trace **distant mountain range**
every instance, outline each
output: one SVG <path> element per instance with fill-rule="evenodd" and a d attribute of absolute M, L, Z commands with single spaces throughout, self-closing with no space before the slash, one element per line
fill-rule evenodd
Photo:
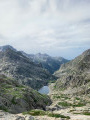
<path fill-rule="evenodd" d="M 55 72 L 54 76 L 55 74 L 58 78 L 57 82 L 55 84 L 56 89 L 61 90 L 66 90 L 66 93 L 69 94 L 89 94 L 90 92 L 90 49 L 87 50 L 79 56 L 77 57 L 73 60 L 67 63 L 62 65 L 60 69 L 56 72 Z"/>
<path fill-rule="evenodd" d="M 8 77 L 13 78 L 21 84 L 23 84 L 31 87 L 35 89 L 39 89 L 40 88 L 44 85 L 45 85 L 50 81 L 54 81 L 57 79 L 52 75 L 48 72 L 48 71 L 43 68 L 38 64 L 35 63 L 25 56 L 23 54 L 12 47 L 10 46 L 2 46 L 4 47 L 0 47 L 0 74 L 3 74 L 7 76 Z"/>
<path fill-rule="evenodd" d="M 52 57 L 46 54 L 40 54 L 42 53 L 34 54 L 27 54 L 24 52 L 21 53 L 30 59 L 34 62 L 38 64 L 41 64 L 43 68 L 47 69 L 51 74 L 52 74 L 60 68 L 61 64 L 68 62 L 70 61 L 62 57 Z"/>

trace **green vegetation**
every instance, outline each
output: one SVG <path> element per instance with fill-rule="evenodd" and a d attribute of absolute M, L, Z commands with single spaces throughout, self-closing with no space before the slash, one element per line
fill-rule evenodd
<path fill-rule="evenodd" d="M 55 99 L 58 98 L 56 99 L 61 99 L 61 96 L 58 96 L 54 95 L 53 98 Z"/>
<path fill-rule="evenodd" d="M 73 104 L 69 103 L 65 101 L 63 102 L 59 102 L 58 105 L 65 107 L 70 107 L 68 106 L 77 107 L 81 107 L 87 105 L 84 103 L 80 103 L 80 102 L 76 104 L 75 103 Z"/>
<path fill-rule="evenodd" d="M 76 110 L 71 110 L 68 112 L 74 112 Z"/>
<path fill-rule="evenodd" d="M 69 116 L 65 116 L 60 114 L 49 113 L 51 114 L 48 114 L 48 116 L 58 118 L 65 118 L 70 119 L 70 117 Z"/>
<path fill-rule="evenodd" d="M 0 106 L 0 110 L 2 110 L 6 112 L 8 112 L 8 109 L 4 106 Z"/>
<path fill-rule="evenodd" d="M 61 118 L 65 118 L 70 119 L 70 117 L 68 116 L 66 116 L 59 114 L 52 113 L 48 111 L 38 110 L 32 110 L 30 111 L 22 113 L 25 115 L 25 114 L 29 114 L 33 116 L 42 116 L 46 115 L 50 117 Z"/>
<path fill-rule="evenodd" d="M 13 95 L 14 97 L 21 98 L 23 97 L 23 94 L 24 94 L 24 89 L 26 88 L 24 86 L 21 86 L 20 87 L 18 86 L 17 88 L 16 86 L 8 85 L 8 83 L 6 83 L 1 86 L 1 89 L 4 90 L 3 92 L 6 94 L 10 93 L 11 95 Z M 13 82 L 13 81 L 12 81 Z M 13 84 L 14 84 L 14 83 Z"/>
<path fill-rule="evenodd" d="M 18 104 L 17 103 L 15 100 L 15 96 L 14 96 L 11 101 L 13 105 L 14 104 Z"/>
<path fill-rule="evenodd" d="M 73 114 L 79 114 L 86 115 L 90 116 L 90 112 L 87 111 L 87 112 L 75 113 Z"/>
<path fill-rule="evenodd" d="M 49 85 L 51 83 L 55 83 L 56 81 L 57 80 L 52 81 L 51 79 L 49 82 Z"/>
<path fill-rule="evenodd" d="M 83 112 L 82 114 L 86 115 L 90 115 L 90 112 Z"/>
<path fill-rule="evenodd" d="M 76 97 L 76 100 L 80 100 L 80 98 L 78 97 Z"/>
<path fill-rule="evenodd" d="M 56 89 L 56 85 L 54 85 L 54 89 Z"/>
<path fill-rule="evenodd" d="M 74 113 L 75 114 L 82 114 L 80 113 L 76 113 L 78 112 Z"/>
<path fill-rule="evenodd" d="M 60 105 L 64 107 L 72 106 L 72 104 L 67 102 L 59 102 L 58 105 Z"/>
<path fill-rule="evenodd" d="M 80 102 L 76 104 L 71 105 L 74 107 L 82 107 L 86 105 L 85 103 L 80 103 Z"/>
<path fill-rule="evenodd" d="M 30 110 L 34 108 L 32 107 L 39 108 L 37 107 L 45 109 L 46 104 L 47 105 L 50 105 L 51 104 L 51 100 L 50 99 L 47 95 L 43 95 L 39 93 L 35 90 L 34 90 L 31 88 L 20 84 L 15 81 L 16 80 L 10 79 L 2 75 L 0 75 L 0 98 L 1 96 L 0 100 L 1 100 L 0 110 L 9 111 L 7 112 L 18 113 L 23 111 L 20 109 L 19 111 L 19 108 L 25 108 L 24 109 L 26 112 L 29 108 Z M 18 109 L 17 111 L 17 107 L 18 105 Z M 13 104 L 13 108 L 12 106 Z M 19 101 L 21 102 L 18 102 Z"/>
<path fill-rule="evenodd" d="M 25 115 L 25 114 L 29 114 L 35 116 L 41 116 L 46 115 L 46 112 L 42 110 L 32 110 L 30 111 L 22 113 Z"/>
<path fill-rule="evenodd" d="M 66 89 L 63 87 L 58 87 L 58 84 L 55 83 L 54 88 L 53 86 L 54 90 L 64 91 Z M 60 82 L 59 84 L 61 85 L 63 83 Z"/>
<path fill-rule="evenodd" d="M 69 97 L 63 94 L 59 95 L 55 95 L 54 94 L 53 99 L 63 99 L 61 98 L 67 99 L 71 99 Z"/>

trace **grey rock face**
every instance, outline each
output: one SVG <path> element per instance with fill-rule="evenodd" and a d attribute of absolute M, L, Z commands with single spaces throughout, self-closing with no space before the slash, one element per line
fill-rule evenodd
<path fill-rule="evenodd" d="M 32 116 L 25 116 L 25 120 L 37 120 Z"/>
<path fill-rule="evenodd" d="M 20 116 L 19 116 L 15 119 L 18 120 L 25 120 L 25 118 Z"/>
<path fill-rule="evenodd" d="M 76 93 L 75 91 L 72 90 L 72 94 L 74 92 L 74 93 L 81 94 L 89 94 L 90 92 L 90 88 L 89 90 L 90 84 L 90 49 L 86 51 L 81 55 L 77 57 L 73 60 L 67 63 L 62 65 L 60 69 L 55 74 L 58 78 L 59 76 L 59 78 L 56 83 L 56 88 L 61 90 L 61 89 L 65 90 L 63 89 L 73 88 L 71 89 L 76 88 L 77 88 L 77 89 Z"/>

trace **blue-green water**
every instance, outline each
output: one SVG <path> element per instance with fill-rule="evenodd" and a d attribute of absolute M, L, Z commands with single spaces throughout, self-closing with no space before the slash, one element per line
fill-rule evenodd
<path fill-rule="evenodd" d="M 48 86 L 44 86 L 38 90 L 39 93 L 44 94 L 48 94 L 49 92 L 49 87 Z"/>

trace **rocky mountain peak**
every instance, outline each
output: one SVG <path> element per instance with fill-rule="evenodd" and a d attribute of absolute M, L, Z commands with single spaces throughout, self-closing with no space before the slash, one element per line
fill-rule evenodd
<path fill-rule="evenodd" d="M 22 52 L 22 54 L 26 56 L 30 59 L 35 63 L 37 64 L 41 64 L 43 68 L 48 70 L 51 74 L 58 70 L 60 68 L 61 64 L 68 62 L 70 60 L 65 59 L 61 57 L 53 57 L 45 53 L 44 54 L 40 53 L 34 54 L 27 54 Z"/>
<path fill-rule="evenodd" d="M 5 51 L 9 49 L 16 51 L 16 49 L 9 45 L 4 45 L 6 46 L 0 46 L 0 51 L 4 52 Z"/>
<path fill-rule="evenodd" d="M 86 50 L 84 53 L 83 51 L 83 55 L 87 56 L 90 55 L 90 49 Z"/>
<path fill-rule="evenodd" d="M 35 56 L 39 58 L 44 58 L 42 59 L 49 57 L 51 57 L 45 53 L 44 54 L 40 53 L 37 53 Z"/>

